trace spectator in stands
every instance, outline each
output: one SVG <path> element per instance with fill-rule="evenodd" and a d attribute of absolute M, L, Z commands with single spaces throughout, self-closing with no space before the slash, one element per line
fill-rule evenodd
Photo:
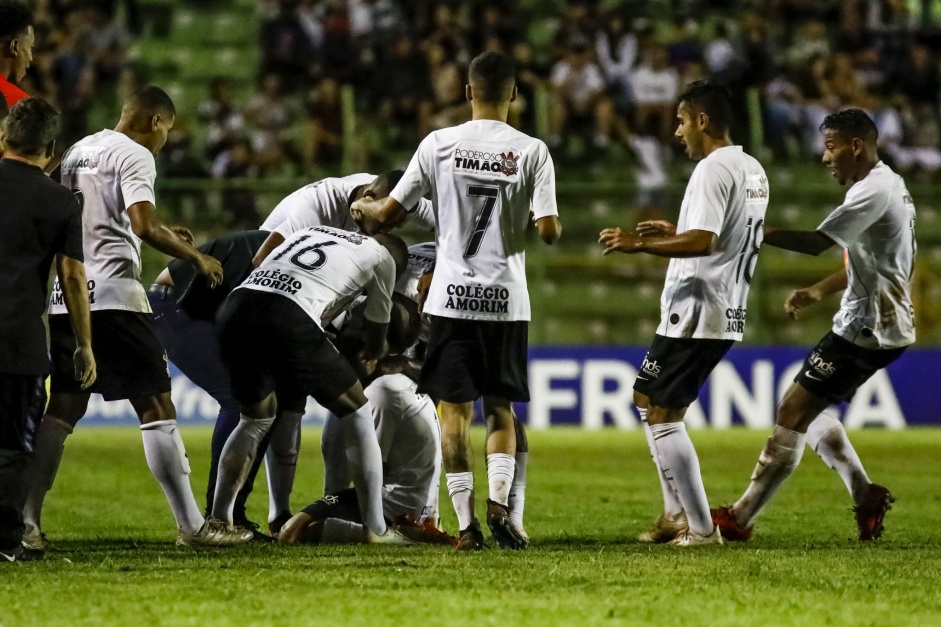
<path fill-rule="evenodd" d="M 307 127 L 303 142 L 304 165 L 310 167 L 316 165 L 335 167 L 341 164 L 343 156 L 343 117 L 340 86 L 336 79 L 326 78 L 309 91 L 306 105 Z"/>
<path fill-rule="evenodd" d="M 256 161 L 252 143 L 246 138 L 237 138 L 230 147 L 217 157 L 212 166 L 212 177 L 219 179 L 236 179 L 257 178 L 260 170 Z M 228 230 L 245 230 L 257 228 L 262 219 L 258 212 L 254 192 L 247 188 L 226 186 L 223 190 L 221 196 L 223 210 L 229 223 Z"/>
<path fill-rule="evenodd" d="M 100 3 L 90 3 L 87 10 L 83 12 L 87 26 L 87 41 L 85 45 L 89 60 L 95 69 L 97 80 L 106 83 L 116 82 L 125 61 L 131 40 L 131 34 L 125 26 L 114 19 L 113 12 L 109 12 L 107 7 Z"/>
<path fill-rule="evenodd" d="M 900 93 L 904 95 L 913 106 L 926 105 L 937 108 L 941 89 L 941 77 L 939 73 L 938 60 L 932 57 L 931 51 L 924 45 L 916 44 L 911 46 L 893 82 Z"/>
<path fill-rule="evenodd" d="M 573 130 L 590 129 L 592 133 L 592 145 L 597 150 L 605 151 L 609 143 L 614 115 L 613 102 L 606 96 L 606 85 L 600 70 L 592 60 L 592 52 L 588 40 L 579 36 L 570 42 L 565 57 L 553 66 L 550 79 L 553 90 L 553 113 L 551 117 L 551 133 L 548 142 L 550 148 L 562 148 L 565 137 Z"/>
<path fill-rule="evenodd" d="M 280 0 L 278 13 L 275 17 L 262 25 L 260 33 L 260 43 L 263 56 L 261 70 L 262 75 L 277 75 L 289 91 L 293 91 L 306 80 L 311 50 L 308 37 L 301 25 L 296 10 L 298 0 Z"/>
<path fill-rule="evenodd" d="M 546 90 L 548 83 L 548 68 L 537 61 L 531 45 L 525 42 L 520 42 L 515 45 L 512 52 L 517 72 L 517 86 L 518 90 L 517 99 L 511 105 L 510 112 L 513 126 L 530 135 L 537 135 L 537 126 L 536 122 L 537 94 L 540 90 Z"/>
<path fill-rule="evenodd" d="M 262 78 L 260 93 L 251 99 L 245 109 L 244 118 L 255 155 L 254 163 L 268 171 L 277 171 L 297 159 L 297 153 L 291 141 L 293 126 L 299 117 L 296 102 L 285 94 L 281 77 L 277 74 L 267 74 Z"/>
<path fill-rule="evenodd" d="M 638 38 L 629 28 L 629 22 L 625 16 L 618 12 L 610 12 L 602 21 L 602 25 L 597 34 L 595 42 L 596 56 L 608 87 L 608 91 L 618 112 L 624 114 L 629 112 L 633 99 L 631 77 L 638 58 Z"/>
<path fill-rule="evenodd" d="M 390 138 L 405 145 L 412 145 L 431 130 L 431 117 L 433 105 L 433 91 L 430 76 L 430 69 L 426 58 L 415 44 L 413 36 L 404 33 L 395 42 L 389 56 L 381 66 L 381 71 L 377 78 L 379 82 L 375 87 L 379 100 L 378 114 L 381 122 L 396 127 L 405 134 Z"/>
<path fill-rule="evenodd" d="M 826 28 L 822 21 L 812 20 L 803 24 L 785 54 L 789 67 L 798 70 L 806 65 L 813 57 L 830 55 L 831 50 L 830 44 L 827 37 Z"/>
<path fill-rule="evenodd" d="M 443 128 L 457 124 L 470 119 L 470 109 L 465 97 L 465 82 L 464 71 L 453 59 L 453 54 L 442 43 L 430 42 L 427 48 L 427 55 L 434 98 L 433 113 L 433 128 Z"/>
<path fill-rule="evenodd" d="M 214 160 L 224 150 L 229 147 L 232 141 L 244 128 L 244 117 L 235 104 L 232 96 L 231 87 L 228 80 L 222 77 L 215 77 L 210 81 L 209 90 L 209 98 L 198 105 L 198 117 L 206 131 L 206 153 L 209 159 Z"/>
<path fill-rule="evenodd" d="M 509 49 L 519 38 L 519 29 L 513 16 L 507 15 L 503 5 L 493 4 L 485 4 L 480 11 L 480 17 L 476 30 L 476 40 L 475 50 L 485 51 L 488 46 L 484 44 L 489 40 L 494 39 L 500 41 L 503 48 Z"/>
<path fill-rule="evenodd" d="M 342 5 L 329 5 L 324 20 L 324 35 L 320 63 L 322 67 L 321 76 L 335 79 L 343 83 L 349 82 L 353 80 L 355 69 L 359 61 L 359 54 L 351 32 L 347 14 Z"/>
<path fill-rule="evenodd" d="M 674 130 L 675 109 L 679 86 L 679 75 L 676 69 L 669 66 L 667 50 L 662 44 L 654 40 L 648 44 L 643 53 L 643 62 L 636 68 L 632 77 L 632 88 L 636 107 L 634 128 L 642 134 L 652 135 L 665 142 L 670 140 Z"/>
<path fill-rule="evenodd" d="M 584 39 L 590 40 L 591 36 L 596 30 L 589 7 L 589 3 L 585 0 L 574 0 L 566 4 L 560 15 L 560 23 L 553 40 L 553 55 L 557 60 L 566 56 L 573 41 Z"/>
<path fill-rule="evenodd" d="M 669 60 L 669 64 L 682 72 L 687 64 L 701 62 L 703 58 L 703 46 L 699 39 L 698 25 L 693 19 L 678 17 L 674 24 L 674 41 L 667 46 Z"/>
<path fill-rule="evenodd" d="M 708 72 L 712 77 L 722 80 L 729 75 L 736 57 L 736 52 L 729 36 L 728 26 L 722 22 L 715 25 L 712 37 L 705 47 L 703 55 Z"/>

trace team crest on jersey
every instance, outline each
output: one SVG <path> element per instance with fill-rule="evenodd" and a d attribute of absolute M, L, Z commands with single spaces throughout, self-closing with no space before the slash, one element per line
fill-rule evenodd
<path fill-rule="evenodd" d="M 507 176 L 512 176 L 518 174 L 518 162 L 521 156 L 517 155 L 514 155 L 512 151 L 508 153 L 501 153 L 500 171 Z"/>
<path fill-rule="evenodd" d="M 88 171 L 95 170 L 99 167 L 104 149 L 103 147 L 84 147 L 69 153 L 62 165 L 62 172 Z"/>

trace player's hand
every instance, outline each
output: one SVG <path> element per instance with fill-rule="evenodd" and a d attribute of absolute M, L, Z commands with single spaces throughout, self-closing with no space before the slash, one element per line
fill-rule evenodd
<path fill-rule="evenodd" d="M 96 362 L 90 345 L 85 347 L 77 347 L 73 355 L 73 362 L 75 373 L 75 379 L 80 382 L 82 390 L 87 389 L 96 381 L 97 377 Z"/>
<path fill-rule="evenodd" d="M 374 219 L 378 214 L 381 207 L 381 201 L 371 195 L 367 195 L 353 203 L 350 208 L 350 213 L 352 218 L 366 234 L 372 235 L 379 231 L 378 221 Z"/>
<path fill-rule="evenodd" d="M 819 301 L 822 296 L 811 288 L 795 290 L 789 295 L 784 304 L 785 312 L 793 319 L 797 319 L 797 312 L 802 309 Z"/>
<path fill-rule="evenodd" d="M 675 236 L 676 232 L 676 226 L 668 221 L 662 220 L 653 220 L 639 223 L 636 228 L 637 235 L 642 237 L 671 236 Z"/>
<path fill-rule="evenodd" d="M 200 254 L 197 258 L 195 264 L 198 270 L 202 275 L 206 276 L 209 283 L 212 288 L 216 288 L 222 283 L 223 277 L 223 269 L 221 263 L 213 257 L 208 255 Z"/>
<path fill-rule="evenodd" d="M 419 277 L 417 288 L 419 298 L 418 303 L 418 311 L 422 313 L 426 302 L 433 278 L 433 272 L 426 272 Z"/>
<path fill-rule="evenodd" d="M 193 235 L 191 231 L 185 227 L 179 226 L 169 226 L 168 228 L 179 236 L 187 242 L 188 244 L 193 245 L 195 240 Z"/>
<path fill-rule="evenodd" d="M 616 251 L 627 253 L 632 253 L 639 252 L 638 247 L 640 243 L 640 239 L 637 235 L 619 228 L 608 228 L 601 232 L 598 242 L 605 246 L 604 256 Z"/>

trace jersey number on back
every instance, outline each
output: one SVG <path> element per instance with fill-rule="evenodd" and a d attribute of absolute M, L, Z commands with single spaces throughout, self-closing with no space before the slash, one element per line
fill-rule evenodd
<path fill-rule="evenodd" d="M 485 197 L 483 209 L 476 221 L 474 231 L 469 241 L 464 253 L 464 258 L 471 258 L 476 256 L 479 251 L 486 231 L 489 225 L 499 197 L 499 187 L 487 185 L 470 185 L 467 189 L 467 196 L 472 197 Z"/>
<path fill-rule="evenodd" d="M 756 223 L 754 217 L 749 217 L 746 226 L 747 233 L 745 242 L 740 252 L 735 275 L 737 284 L 744 280 L 746 284 L 750 284 L 753 274 L 754 268 L 763 238 L 763 229 L 764 219 L 758 219 Z"/>
<path fill-rule="evenodd" d="M 327 259 L 326 254 L 322 249 L 329 246 L 335 245 L 338 242 L 329 241 L 318 243 L 298 249 L 289 259 L 292 264 L 306 270 L 311 271 L 318 269 L 324 265 Z M 305 241 L 310 236 L 305 236 L 300 238 L 291 246 L 287 248 L 272 259 L 277 260 L 283 257 L 290 252 L 297 246 Z M 315 253 L 315 258 L 311 261 L 302 261 L 302 257 L 311 252 Z"/>

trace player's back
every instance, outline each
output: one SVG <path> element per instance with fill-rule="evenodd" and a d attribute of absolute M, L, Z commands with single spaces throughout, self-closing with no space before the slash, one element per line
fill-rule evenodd
<path fill-rule="evenodd" d="M 434 242 L 426 242 L 409 246 L 408 251 L 409 255 L 407 267 L 397 281 L 394 291 L 418 303 L 419 299 L 418 286 L 420 278 L 426 273 L 433 270 L 436 264 L 437 250 Z"/>
<path fill-rule="evenodd" d="M 296 302 L 313 319 L 322 325 L 349 306 L 368 286 L 375 286 L 377 291 L 386 293 L 367 297 L 367 317 L 369 317 L 369 297 L 383 297 L 388 301 L 395 279 L 395 264 L 389 252 L 374 239 L 367 236 L 329 227 L 310 227 L 294 234 L 272 252 L 258 268 L 250 274 L 240 287 L 284 295 Z"/>
<path fill-rule="evenodd" d="M 303 215 L 308 225 L 312 225 L 311 219 L 315 217 L 316 224 L 351 230 L 355 230 L 357 226 L 350 215 L 349 208 L 350 196 L 356 187 L 372 183 L 377 176 L 367 173 L 358 173 L 343 177 L 329 177 L 302 187 L 282 199 L 258 229 L 273 232 L 293 215 Z"/>
<path fill-rule="evenodd" d="M 458 126 L 434 132 L 424 140 L 418 156 L 428 170 L 436 215 L 438 256 L 435 277 L 426 310 L 432 314 L 447 317 L 505 320 L 529 320 L 530 311 L 525 276 L 525 243 L 532 210 L 541 218 L 541 209 L 556 215 L 554 173 L 551 158 L 544 143 L 496 120 L 475 120 Z M 477 288 L 493 288 L 487 293 Z"/>

